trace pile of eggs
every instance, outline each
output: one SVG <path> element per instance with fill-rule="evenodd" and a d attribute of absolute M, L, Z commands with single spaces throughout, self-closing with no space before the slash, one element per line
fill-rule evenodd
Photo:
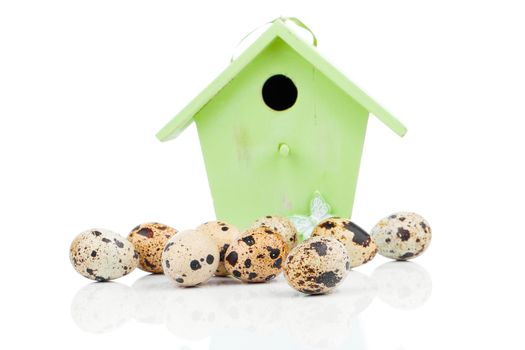
<path fill-rule="evenodd" d="M 400 212 L 384 218 L 377 223 L 370 235 L 350 220 L 334 217 L 323 220 L 313 229 L 311 237 L 298 244 L 298 234 L 293 224 L 286 217 L 268 216 L 256 220 L 250 228 L 242 232 L 232 225 L 219 221 L 207 222 L 194 229 L 179 232 L 174 228 L 158 223 L 145 223 L 133 228 L 126 239 L 118 234 L 104 229 L 93 229 L 82 232 L 73 241 L 70 248 L 70 260 L 76 271 L 86 278 L 98 281 L 108 281 L 127 275 L 137 267 L 149 273 L 163 273 L 180 286 L 189 287 L 204 283 L 213 276 L 231 276 L 245 283 L 257 283 L 270 281 L 284 271 L 285 279 L 291 287 L 305 294 L 322 294 L 330 291 L 342 282 L 350 269 L 366 263 L 375 257 L 376 253 L 395 260 L 405 260 L 415 258 L 424 252 L 431 240 L 431 230 L 427 221 L 419 215 L 411 212 Z"/>

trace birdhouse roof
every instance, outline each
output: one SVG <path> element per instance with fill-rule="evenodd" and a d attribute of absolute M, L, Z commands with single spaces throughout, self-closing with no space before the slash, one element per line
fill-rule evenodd
<path fill-rule="evenodd" d="M 164 141 L 176 138 L 183 130 L 191 124 L 195 115 L 227 85 L 245 67 L 275 39 L 280 38 L 307 61 L 364 108 L 374 115 L 399 136 L 404 136 L 407 130 L 405 126 L 397 119 L 346 77 L 330 63 L 320 55 L 316 48 L 305 42 L 290 30 L 282 20 L 278 19 L 252 44 L 241 54 L 209 85 L 198 95 L 168 123 L 156 135 L 159 140 Z"/>

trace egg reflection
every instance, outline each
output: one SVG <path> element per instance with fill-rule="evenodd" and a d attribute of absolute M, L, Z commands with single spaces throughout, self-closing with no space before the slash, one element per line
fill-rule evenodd
<path fill-rule="evenodd" d="M 164 324 L 167 314 L 166 305 L 167 299 L 174 288 L 173 284 L 166 276 L 157 274 L 150 274 L 142 277 L 133 283 L 132 287 L 136 295 L 138 301 L 135 306 L 134 316 L 138 321 L 153 324 Z"/>
<path fill-rule="evenodd" d="M 71 311 L 71 315 L 74 321 L 80 329 L 94 333 L 104 333 L 116 329 L 133 317 L 135 302 L 135 298 L 133 290 L 129 287 L 119 283 L 113 282 L 106 282 L 104 283 L 92 283 L 87 285 L 78 291 L 72 302 Z"/>
<path fill-rule="evenodd" d="M 368 307 L 376 293 L 374 282 L 365 275 L 352 270 L 343 286 L 329 295 L 319 296 L 307 296 L 296 292 L 288 288 L 282 279 L 265 284 L 242 284 L 232 279 L 217 278 L 200 287 L 191 289 L 163 289 L 151 294 L 146 289 L 136 290 L 138 299 L 143 301 L 145 295 L 155 296 L 159 300 L 166 301 L 166 306 L 157 308 L 165 310 L 165 320 L 168 330 L 177 336 L 192 341 L 199 341 L 211 336 L 216 342 L 223 338 L 228 339 L 227 335 L 239 337 L 242 333 L 253 340 L 259 339 L 263 342 L 270 335 L 280 335 L 279 338 L 286 337 L 301 348 L 330 349 L 340 347 L 350 336 L 360 336 L 353 325 L 358 314 Z M 149 283 L 150 288 L 157 288 L 155 283 Z"/>
<path fill-rule="evenodd" d="M 404 261 L 395 261 L 386 263 L 376 268 L 372 276 L 378 287 L 378 295 L 381 300 L 393 307 L 400 309 L 414 309 L 423 305 L 429 298 L 432 292 L 432 281 L 428 272 L 422 267 L 416 263 Z"/>
<path fill-rule="evenodd" d="M 286 299 L 283 305 L 284 309 L 291 311 L 286 313 L 287 318 L 286 323 L 290 334 L 301 343 L 303 349 L 337 349 L 351 337 L 355 336 L 360 337 L 354 326 L 356 316 L 368 307 L 376 294 L 376 287 L 372 280 L 365 275 L 356 271 L 350 271 L 343 285 L 328 295 L 312 296 L 299 295 Z"/>
<path fill-rule="evenodd" d="M 276 337 L 290 349 L 339 349 L 351 343 L 363 343 L 363 333 L 359 326 L 358 315 L 368 307 L 376 295 L 388 304 L 398 308 L 408 309 L 420 306 L 430 297 L 432 285 L 430 277 L 423 268 L 413 262 L 391 262 L 378 267 L 371 278 L 353 269 L 339 288 L 326 295 L 310 296 L 299 293 L 288 287 L 282 275 L 267 284 L 244 284 L 231 278 L 213 278 L 207 283 L 194 288 L 178 288 L 164 275 L 148 275 L 140 278 L 130 287 L 114 282 L 90 284 L 81 289 L 73 299 L 71 310 L 72 317 L 78 327 L 89 332 L 100 333 L 117 328 L 133 317 L 139 322 L 163 325 L 182 342 L 203 343 L 225 346 L 228 339 L 244 336 L 262 345 L 270 337 Z"/>

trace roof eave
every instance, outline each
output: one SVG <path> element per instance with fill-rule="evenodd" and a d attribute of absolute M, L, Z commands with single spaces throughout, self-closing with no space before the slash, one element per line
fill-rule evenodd
<path fill-rule="evenodd" d="M 400 121 L 368 95 L 364 91 L 351 81 L 329 62 L 312 46 L 306 43 L 295 35 L 280 19 L 276 25 L 280 36 L 283 40 L 320 71 L 328 77 L 332 82 L 338 86 L 347 94 L 354 99 L 389 128 L 401 137 L 406 134 L 407 129 Z"/>
<path fill-rule="evenodd" d="M 278 36 L 278 27 L 272 25 L 269 29 L 264 32 L 259 38 L 227 66 L 225 70 L 198 95 L 155 135 L 161 141 L 167 141 L 176 138 L 186 127 L 190 125 L 195 115 L 215 96 L 247 65 Z"/>

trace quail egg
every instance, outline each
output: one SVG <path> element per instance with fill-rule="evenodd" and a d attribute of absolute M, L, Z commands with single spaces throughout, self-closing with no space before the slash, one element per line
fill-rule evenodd
<path fill-rule="evenodd" d="M 372 230 L 371 234 L 379 249 L 379 254 L 392 259 L 401 260 L 412 259 L 422 254 L 428 247 L 430 243 L 432 234 L 429 224 L 422 216 L 412 212 L 398 212 L 382 219 L 375 226 Z"/>
<path fill-rule="evenodd" d="M 101 281 L 113 280 L 128 274 L 137 267 L 139 260 L 138 254 L 135 250 L 133 244 L 118 234 L 108 230 L 102 229 L 92 229 L 80 233 L 73 241 L 70 247 L 70 260 L 75 270 L 83 276 L 92 280 Z"/>
<path fill-rule="evenodd" d="M 162 263 L 164 274 L 171 278 L 180 286 L 188 287 L 197 285 L 206 281 L 212 277 L 218 266 L 219 262 L 219 250 L 214 240 L 208 235 L 202 232 L 194 230 L 186 230 L 172 236 L 168 241 L 162 253 Z"/>
<path fill-rule="evenodd" d="M 263 227 L 268 227 L 273 229 L 283 236 L 283 238 L 287 244 L 289 249 L 290 250 L 296 246 L 297 242 L 297 231 L 295 227 L 292 222 L 288 219 L 284 217 L 276 216 L 266 216 L 260 218 L 256 220 L 252 226 L 252 228 Z"/>
<path fill-rule="evenodd" d="M 311 236 L 325 236 L 334 238 L 340 241 L 346 247 L 350 260 L 350 266 L 353 268 L 364 264 L 373 259 L 377 252 L 377 248 L 376 245 L 368 233 L 348 219 L 333 217 L 321 221 L 314 229 Z"/>
<path fill-rule="evenodd" d="M 346 248 L 343 244 L 334 238 L 321 236 L 316 236 L 308 239 L 297 246 L 289 254 L 284 265 L 284 275 L 289 285 L 293 288 L 303 293 L 310 294 L 322 294 L 330 291 L 340 284 L 347 274 L 350 267 L 350 263 Z"/>
<path fill-rule="evenodd" d="M 147 272 L 154 273 L 163 273 L 161 259 L 163 250 L 169 238 L 178 232 L 174 228 L 158 223 L 146 223 L 137 226 L 129 233 L 128 240 L 133 244 L 139 255 L 139 268 Z"/>
<path fill-rule="evenodd" d="M 260 227 L 247 230 L 236 239 L 232 243 L 226 252 L 225 261 L 225 265 L 228 272 L 238 279 L 245 282 L 265 282 L 273 279 L 282 271 L 282 263 L 288 252 L 288 247 L 280 234 L 276 231 L 267 227 Z"/>
<path fill-rule="evenodd" d="M 239 230 L 234 226 L 221 221 L 211 221 L 203 224 L 196 228 L 197 231 L 200 231 L 205 233 L 212 237 L 212 238 L 216 243 L 218 247 L 220 254 L 219 264 L 217 269 L 215 273 L 216 276 L 227 276 L 228 272 L 224 265 L 224 261 L 225 253 L 233 239 L 240 234 Z"/>

